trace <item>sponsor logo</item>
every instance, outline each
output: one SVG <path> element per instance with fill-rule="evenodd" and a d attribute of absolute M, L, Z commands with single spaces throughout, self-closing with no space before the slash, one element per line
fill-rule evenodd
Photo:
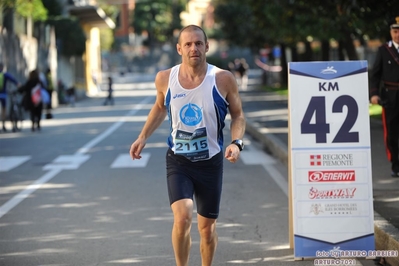
<path fill-rule="evenodd" d="M 310 155 L 310 166 L 353 166 L 353 154 L 324 154 L 322 155 Z"/>
<path fill-rule="evenodd" d="M 310 155 L 310 165 L 313 166 L 321 166 L 322 164 L 321 155 Z"/>
<path fill-rule="evenodd" d="M 330 212 L 330 214 L 339 215 L 352 214 L 352 211 L 354 214 L 357 213 L 358 209 L 357 203 L 328 203 L 330 204 L 325 204 L 324 209 L 326 212 Z"/>
<path fill-rule="evenodd" d="M 317 216 L 318 215 L 328 216 L 347 215 L 352 215 L 359 214 L 358 211 L 358 207 L 357 203 L 331 203 L 323 204 L 320 203 L 316 204 L 311 204 L 310 209 L 310 213 L 312 213 Z"/>
<path fill-rule="evenodd" d="M 181 94 L 176 94 L 172 97 L 174 98 L 172 99 L 183 98 L 187 95 L 185 93 L 179 93 Z"/>
<path fill-rule="evenodd" d="M 188 126 L 194 126 L 198 124 L 202 121 L 203 116 L 202 115 L 202 111 L 200 107 L 195 104 L 191 103 L 189 103 L 182 107 L 180 111 L 180 118 L 183 123 Z"/>
<path fill-rule="evenodd" d="M 324 74 L 333 74 L 337 73 L 337 70 L 334 69 L 334 66 L 329 66 L 325 69 L 321 70 L 321 73 Z"/>
<path fill-rule="evenodd" d="M 342 181 L 346 182 L 355 181 L 355 171 L 353 170 L 341 170 L 339 171 L 309 171 L 308 174 L 308 181 L 311 182 L 335 182 Z"/>
<path fill-rule="evenodd" d="M 312 204 L 310 209 L 310 213 L 314 213 L 315 215 L 319 215 L 319 214 L 324 212 L 322 205 L 323 204 Z"/>
<path fill-rule="evenodd" d="M 316 188 L 312 187 L 309 191 L 308 195 L 310 199 L 344 199 L 353 198 L 355 194 L 356 189 L 355 187 L 351 188 L 341 188 L 325 190 L 319 190 Z"/>

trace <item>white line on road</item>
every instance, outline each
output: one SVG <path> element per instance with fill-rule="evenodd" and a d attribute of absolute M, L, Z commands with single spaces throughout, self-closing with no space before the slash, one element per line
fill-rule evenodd
<path fill-rule="evenodd" d="M 32 157 L 30 156 L 11 156 L 7 157 L 0 157 L 0 172 L 6 172 L 22 164 L 27 161 Z"/>
<path fill-rule="evenodd" d="M 262 165 L 263 167 L 269 175 L 281 189 L 288 197 L 288 183 L 287 181 L 274 165 L 277 162 L 274 158 L 252 146 L 248 146 L 247 150 L 241 152 L 240 156 L 243 161 L 245 165 Z"/>
<path fill-rule="evenodd" d="M 52 167 L 50 171 L 46 173 L 40 178 L 13 197 L 0 207 L 0 218 L 6 214 L 31 194 L 57 175 L 64 169 L 64 165 L 59 165 L 59 167 Z M 135 108 L 128 112 L 125 116 L 120 118 L 118 122 L 115 123 L 105 131 L 89 142 L 77 151 L 75 155 L 82 155 L 86 153 L 93 147 L 111 134 L 116 130 L 124 123 L 126 122 L 126 118 L 135 114 L 146 104 L 150 102 L 154 97 L 150 96 L 144 99 L 139 105 L 135 106 Z"/>
<path fill-rule="evenodd" d="M 138 105 L 134 109 L 130 111 L 123 117 L 122 117 L 115 123 L 104 132 L 92 140 L 77 151 L 76 154 L 83 154 L 87 153 L 89 149 L 90 149 L 107 137 L 110 135 L 124 123 L 126 122 L 127 118 L 128 117 L 133 115 L 137 113 L 138 110 L 142 109 L 144 105 L 149 103 L 152 98 L 153 97 L 147 97 Z"/>
<path fill-rule="evenodd" d="M 40 188 L 40 187 L 62 171 L 63 170 L 57 169 L 55 169 L 50 171 L 45 174 L 40 178 L 13 197 L 0 207 L 0 218 L 21 202 L 36 190 Z"/>

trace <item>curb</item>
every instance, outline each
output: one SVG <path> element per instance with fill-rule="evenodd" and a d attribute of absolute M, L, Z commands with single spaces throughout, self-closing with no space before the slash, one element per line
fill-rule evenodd
<path fill-rule="evenodd" d="M 374 212 L 374 230 L 376 250 L 386 251 L 393 250 L 399 251 L 399 229 L 391 225 L 387 220 L 382 217 L 376 212 Z M 256 126 L 256 123 L 253 124 L 247 120 L 246 125 L 246 132 L 262 144 L 263 148 L 270 152 L 274 156 L 280 160 L 284 165 L 288 167 L 288 148 L 286 144 L 272 134 L 268 134 L 260 132 Z M 384 257 L 386 261 L 392 266 L 399 266 L 399 257 Z"/>
<path fill-rule="evenodd" d="M 395 227 L 390 224 L 387 220 L 382 217 L 376 212 L 374 212 L 374 230 L 375 236 L 376 250 L 394 250 L 399 251 L 399 242 L 396 240 L 399 239 L 399 230 Z M 386 261 L 390 265 L 395 266 L 399 265 L 399 257 L 384 257 Z"/>

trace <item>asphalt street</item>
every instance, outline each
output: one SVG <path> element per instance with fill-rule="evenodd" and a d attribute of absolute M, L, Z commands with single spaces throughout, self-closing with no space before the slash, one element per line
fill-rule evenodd
<path fill-rule="evenodd" d="M 69 265 L 79 266 L 104 265 L 126 265 L 161 266 L 175 265 L 170 237 L 172 218 L 166 190 L 165 169 L 166 136 L 168 132 L 167 121 L 150 138 L 139 162 L 130 160 L 128 152 L 130 146 L 143 126 L 155 97 L 152 75 L 132 75 L 115 79 L 115 106 L 102 106 L 106 92 L 100 92 L 77 102 L 75 107 L 61 106 L 54 110 L 54 119 L 43 120 L 41 132 L 30 132 L 30 121 L 24 121 L 22 132 L 0 133 L 0 265 L 10 266 Z M 314 260 L 295 261 L 289 245 L 288 225 L 287 168 L 282 162 L 265 151 L 263 144 L 246 134 L 245 139 L 246 147 L 236 165 L 225 161 L 223 193 L 218 227 L 219 243 L 213 265 L 315 265 Z M 199 240 L 195 217 L 192 232 L 192 248 L 189 265 L 200 265 Z M 372 260 L 362 260 L 356 265 L 374 265 Z M 230 142 L 228 123 L 225 132 L 226 143 Z"/>

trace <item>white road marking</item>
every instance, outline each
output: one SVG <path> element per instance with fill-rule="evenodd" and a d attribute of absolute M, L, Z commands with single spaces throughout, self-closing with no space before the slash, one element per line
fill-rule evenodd
<path fill-rule="evenodd" d="M 55 169 L 49 172 L 48 172 L 40 178 L 13 197 L 0 207 L 0 218 L 4 215 L 8 213 L 10 210 L 16 206 L 36 190 L 38 189 L 44 184 L 50 180 L 55 176 L 63 170 L 59 169 Z"/>
<path fill-rule="evenodd" d="M 276 164 L 276 160 L 272 157 L 262 151 L 252 147 L 253 146 L 248 146 L 248 148 L 242 151 L 240 155 L 241 160 L 247 165 L 262 165 L 263 167 L 269 175 L 276 183 L 285 194 L 288 197 L 288 182 L 284 177 L 276 168 L 273 164 Z"/>
<path fill-rule="evenodd" d="M 9 156 L 5 157 L 0 157 L 0 172 L 6 172 L 22 164 L 27 161 L 32 157 L 30 156 Z"/>
<path fill-rule="evenodd" d="M 90 157 L 89 155 L 80 154 L 76 154 L 74 155 L 61 155 L 56 158 L 52 163 L 48 164 L 46 164 L 43 168 L 43 170 L 50 170 L 54 169 L 67 170 L 74 170 L 79 168 L 81 164 L 82 164 L 87 161 Z"/>
<path fill-rule="evenodd" d="M 150 157 L 150 153 L 141 153 L 142 158 L 139 160 L 132 160 L 132 159 L 129 154 L 120 154 L 114 161 L 111 166 L 111 168 L 142 168 L 146 166 L 148 162 Z"/>
<path fill-rule="evenodd" d="M 88 159 L 87 157 L 83 156 L 86 153 L 93 147 L 111 134 L 121 126 L 125 122 L 128 117 L 133 115 L 143 108 L 143 105 L 150 103 L 153 98 L 152 96 L 148 96 L 138 105 L 134 107 L 136 108 L 128 112 L 125 116 L 120 118 L 118 122 L 115 123 L 105 131 L 89 142 L 77 151 L 74 156 L 70 156 L 64 155 L 57 158 L 54 162 L 56 164 L 51 164 L 44 166 L 44 170 L 51 169 L 50 171 L 45 174 L 40 178 L 13 197 L 0 207 L 0 218 L 7 213 L 16 206 L 23 200 L 62 171 L 64 167 L 68 167 L 68 162 L 70 167 L 79 165 Z"/>

